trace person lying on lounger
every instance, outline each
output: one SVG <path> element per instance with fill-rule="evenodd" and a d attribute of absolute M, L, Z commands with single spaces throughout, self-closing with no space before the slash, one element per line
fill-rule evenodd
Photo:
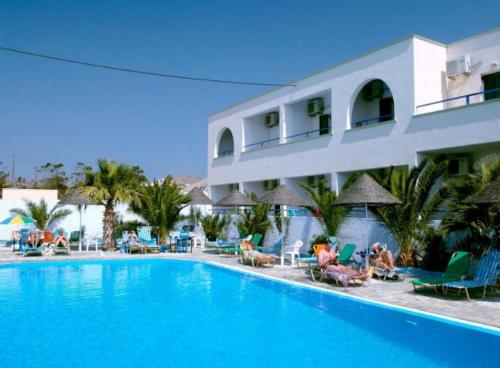
<path fill-rule="evenodd" d="M 365 280 L 368 279 L 369 275 L 368 270 L 364 269 L 358 271 L 350 268 L 349 267 L 338 264 L 331 264 L 326 267 L 326 273 L 328 274 L 329 272 L 334 273 L 339 273 L 347 275 L 352 278 L 356 278 L 361 280 Z"/>
<path fill-rule="evenodd" d="M 68 240 L 65 234 L 64 229 L 60 228 L 56 237 L 53 242 L 55 247 L 61 246 L 66 247 L 68 244 Z"/>
<path fill-rule="evenodd" d="M 327 244 L 324 248 L 320 250 L 317 256 L 318 263 L 318 267 L 320 268 L 324 268 L 328 266 L 329 265 L 337 263 L 338 254 L 334 251 L 330 244 Z"/>
<path fill-rule="evenodd" d="M 382 246 L 378 241 L 372 245 L 372 250 L 371 261 L 374 266 L 379 268 L 386 269 L 394 269 L 394 264 L 392 252 L 386 248 L 386 246 L 382 247 Z"/>

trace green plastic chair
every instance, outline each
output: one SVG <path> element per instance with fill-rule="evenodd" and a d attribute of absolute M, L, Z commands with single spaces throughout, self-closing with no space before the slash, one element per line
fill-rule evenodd
<path fill-rule="evenodd" d="M 356 244 L 350 243 L 348 243 L 343 247 L 339 255 L 338 260 L 339 264 L 347 264 L 351 262 L 352 255 L 353 255 L 357 247 Z"/>
<path fill-rule="evenodd" d="M 457 251 L 451 257 L 449 261 L 446 269 L 443 274 L 439 277 L 435 277 L 419 278 L 412 280 L 415 291 L 417 291 L 417 286 L 424 287 L 432 287 L 438 293 L 437 286 L 446 283 L 454 281 L 459 281 L 466 275 L 469 268 L 472 256 L 471 252 Z"/>
<path fill-rule="evenodd" d="M 256 248 L 258 247 L 262 239 L 262 234 L 258 233 L 255 233 L 252 238 L 252 243 L 255 249 Z"/>

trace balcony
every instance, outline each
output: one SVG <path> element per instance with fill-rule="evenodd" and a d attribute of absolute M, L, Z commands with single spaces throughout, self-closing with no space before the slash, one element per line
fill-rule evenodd
<path fill-rule="evenodd" d="M 329 127 L 325 127 L 325 128 L 308 131 L 296 134 L 284 138 L 284 143 L 291 143 L 309 139 L 322 136 L 326 136 L 331 134 L 331 128 Z"/>
<path fill-rule="evenodd" d="M 380 116 L 373 117 L 353 122 L 352 127 L 353 128 L 359 128 L 364 127 L 375 124 L 384 122 L 393 121 L 394 119 L 394 114 L 390 113 L 392 114 L 388 114 Z"/>
<path fill-rule="evenodd" d="M 466 106 L 500 98 L 500 88 L 495 88 L 481 91 L 474 93 L 453 97 L 416 106 L 416 111 L 417 115 L 422 114 L 445 110 L 454 108 Z"/>
<path fill-rule="evenodd" d="M 244 150 L 245 152 L 250 151 L 257 150 L 270 147 L 275 146 L 280 144 L 280 139 L 278 136 L 277 138 L 273 138 L 264 140 L 249 144 L 244 146 Z"/>

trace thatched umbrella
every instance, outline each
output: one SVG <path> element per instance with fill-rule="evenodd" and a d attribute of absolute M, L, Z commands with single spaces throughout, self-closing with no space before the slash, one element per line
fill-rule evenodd
<path fill-rule="evenodd" d="M 192 207 L 194 205 L 199 206 L 205 206 L 212 205 L 213 201 L 207 196 L 204 193 L 200 188 L 196 187 L 189 192 L 189 194 L 191 198 L 190 202 L 189 202 Z M 197 214 L 198 213 L 194 212 L 195 219 L 194 220 L 194 225 L 195 231 L 198 226 L 198 221 Z M 204 239 L 202 236 L 201 244 L 202 242 L 202 247 L 204 247 Z"/>
<path fill-rule="evenodd" d="M 294 192 L 284 185 L 279 185 L 260 198 L 259 201 L 260 202 L 276 206 L 307 207 L 311 204 L 297 196 Z M 281 216 L 281 220 L 282 240 L 283 238 L 281 249 L 281 265 L 284 266 L 284 233 L 285 233 L 283 216 Z"/>
<path fill-rule="evenodd" d="M 209 197 L 205 195 L 201 189 L 197 187 L 194 187 L 189 193 L 191 199 L 189 203 L 192 205 L 211 205 L 214 203 L 213 202 Z"/>
<path fill-rule="evenodd" d="M 364 206 L 365 210 L 365 245 L 366 251 L 365 262 L 365 266 L 368 267 L 369 249 L 367 229 L 368 221 L 368 207 L 396 205 L 402 204 L 402 202 L 381 186 L 371 177 L 367 173 L 363 173 L 357 180 L 344 191 L 340 193 L 334 204 L 340 206 Z"/>
<path fill-rule="evenodd" d="M 82 217 L 84 208 L 88 205 L 97 205 L 99 204 L 90 199 L 82 193 L 81 188 L 75 188 L 77 189 L 72 189 L 68 191 L 64 197 L 58 202 L 58 206 L 70 205 L 74 205 L 78 207 L 79 213 L 79 231 L 80 229 L 79 236 L 79 251 L 83 250 L 82 249 L 82 231 L 81 233 L 82 225 Z"/>
<path fill-rule="evenodd" d="M 500 204 L 500 177 L 492 182 L 482 190 L 474 194 L 469 196 L 463 200 L 463 203 L 470 204 Z"/>
<path fill-rule="evenodd" d="M 237 190 L 233 190 L 226 196 L 220 200 L 215 203 L 214 202 L 214 206 L 225 207 L 242 207 L 255 206 L 257 203 L 252 200 Z"/>

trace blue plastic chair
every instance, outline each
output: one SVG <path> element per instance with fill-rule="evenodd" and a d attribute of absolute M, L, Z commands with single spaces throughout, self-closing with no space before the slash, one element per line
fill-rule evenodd
<path fill-rule="evenodd" d="M 183 252 L 187 253 L 189 248 L 190 248 L 190 243 L 191 241 L 188 232 L 181 232 L 179 237 L 177 238 L 176 249 L 177 251 L 181 253 Z"/>

